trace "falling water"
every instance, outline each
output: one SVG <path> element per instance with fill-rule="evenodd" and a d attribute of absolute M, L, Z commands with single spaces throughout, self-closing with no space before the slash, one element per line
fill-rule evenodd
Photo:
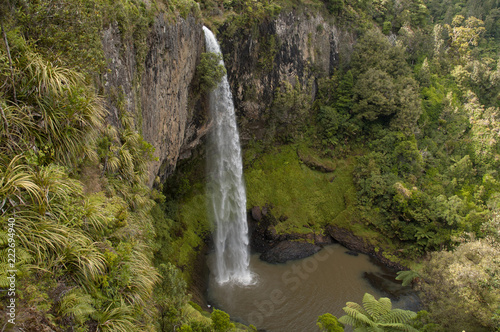
<path fill-rule="evenodd" d="M 243 284 L 250 284 L 253 279 L 249 270 L 248 231 L 246 219 L 246 195 L 243 181 L 242 160 L 233 102 L 227 76 L 225 75 L 220 83 L 210 94 L 210 112 L 214 123 L 214 127 L 209 137 L 207 156 L 209 210 L 216 227 L 214 238 L 215 246 L 215 265 L 213 269 L 217 283 L 233 282 Z M 207 51 L 220 54 L 220 48 L 214 35 L 208 28 L 203 27 Z"/>

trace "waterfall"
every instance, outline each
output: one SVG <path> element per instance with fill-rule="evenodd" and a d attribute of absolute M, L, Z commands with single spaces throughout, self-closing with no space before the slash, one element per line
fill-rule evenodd
<path fill-rule="evenodd" d="M 232 96 L 226 74 L 222 80 L 209 96 L 211 116 L 214 126 L 208 138 L 207 157 L 209 208 L 209 214 L 212 218 L 216 228 L 214 233 L 215 251 L 215 276 L 218 283 L 233 282 L 243 284 L 250 284 L 253 279 L 249 270 L 248 229 L 246 217 L 246 196 L 243 178 L 243 171 L 240 144 Z M 207 52 L 221 54 L 220 48 L 214 35 L 208 28 L 203 27 Z M 222 59 L 220 64 L 224 65 Z"/>

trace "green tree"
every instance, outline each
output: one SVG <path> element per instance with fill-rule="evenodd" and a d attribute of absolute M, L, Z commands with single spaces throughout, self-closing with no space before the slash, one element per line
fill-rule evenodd
<path fill-rule="evenodd" d="M 159 324 L 162 331 L 171 330 L 178 321 L 182 314 L 181 311 L 187 300 L 186 291 L 186 283 L 182 277 L 180 272 L 176 267 L 169 263 L 165 264 L 160 264 L 158 271 L 159 270 L 161 281 L 158 285 L 155 295 L 156 301 L 158 305 L 160 317 Z"/>
<path fill-rule="evenodd" d="M 361 74 L 371 69 L 377 69 L 387 73 L 390 77 L 395 78 L 402 76 L 407 76 L 411 74 L 411 70 L 406 61 L 405 48 L 397 44 L 393 46 L 386 36 L 378 29 L 372 29 L 365 32 L 363 36 L 358 40 L 354 48 L 350 65 L 354 79 L 355 79 Z"/>
<path fill-rule="evenodd" d="M 355 99 L 356 103 L 353 110 L 360 117 L 369 121 L 377 120 L 379 117 L 392 115 L 397 112 L 397 90 L 393 78 L 386 72 L 379 69 L 371 68 L 359 76 L 354 89 Z"/>
<path fill-rule="evenodd" d="M 403 48 L 397 45 L 393 46 L 379 30 L 374 29 L 366 32 L 356 45 L 352 58 L 352 71 L 355 82 L 352 90 L 354 104 L 351 111 L 359 118 L 369 122 L 379 121 L 383 124 L 389 124 L 395 130 L 402 131 L 407 135 L 411 135 L 414 131 L 421 112 L 421 105 L 418 84 L 410 75 L 410 71 Z"/>
<path fill-rule="evenodd" d="M 235 324 L 230 321 L 230 316 L 226 313 L 223 311 L 216 309 L 211 313 L 212 325 L 212 327 L 215 332 L 226 332 L 231 331 L 235 329 Z"/>
<path fill-rule="evenodd" d="M 438 322 L 444 329 L 451 331 L 457 330 L 476 331 L 492 331 L 500 329 L 500 318 L 498 310 L 500 303 L 500 246 L 498 229 L 500 229 L 500 219 L 497 213 L 491 220 L 483 225 L 484 238 L 466 240 L 453 250 L 432 253 L 420 272 L 423 282 L 419 283 L 418 287 L 421 293 L 421 298 L 428 309 L 431 318 L 434 322 Z"/>
<path fill-rule="evenodd" d="M 293 85 L 286 81 L 282 82 L 282 86 L 275 90 L 273 102 L 271 107 L 272 111 L 270 115 L 270 123 L 277 128 L 276 135 L 285 141 L 296 138 L 298 136 L 303 134 L 303 130 L 309 123 L 308 116 L 312 108 L 311 86 L 304 86 L 299 82 L 298 77 Z"/>
<path fill-rule="evenodd" d="M 478 45 L 481 35 L 485 32 L 484 23 L 483 21 L 475 17 L 470 17 L 466 19 L 461 14 L 454 17 L 451 25 L 445 25 L 445 27 L 448 31 L 450 39 L 450 47 L 452 52 L 456 53 L 461 60 L 466 62 L 470 57 L 470 47 Z"/>

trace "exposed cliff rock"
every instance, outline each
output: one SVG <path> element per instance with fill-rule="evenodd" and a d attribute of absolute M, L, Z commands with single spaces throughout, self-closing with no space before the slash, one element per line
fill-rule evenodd
<path fill-rule="evenodd" d="M 204 118 L 202 109 L 190 103 L 190 85 L 195 74 L 196 66 L 204 47 L 204 37 L 201 23 L 191 16 L 186 19 L 178 18 L 174 24 L 166 20 L 161 14 L 156 17 L 147 40 L 148 51 L 144 63 L 137 64 L 136 51 L 133 45 L 124 44 L 117 25 L 112 25 L 103 32 L 103 43 L 109 69 L 104 78 L 105 89 L 110 98 L 108 102 L 108 121 L 115 126 L 120 126 L 120 114 L 125 111 L 135 116 L 137 128 L 142 129 L 143 138 L 153 145 L 158 161 L 151 162 L 149 170 L 149 184 L 151 185 L 158 174 L 163 181 L 175 168 L 176 164 L 181 155 L 189 155 L 189 150 L 195 147 L 208 129 L 200 119 Z"/>
<path fill-rule="evenodd" d="M 149 52 L 146 58 L 146 68 L 143 76 L 141 94 L 142 100 L 143 126 L 142 124 L 144 138 L 156 148 L 155 155 L 160 160 L 151 164 L 150 173 L 154 177 L 162 167 L 159 176 L 162 180 L 175 169 L 177 161 L 184 150 L 196 147 L 191 143 L 206 133 L 206 127 L 201 122 L 197 122 L 197 115 L 192 105 L 189 105 L 190 84 L 194 76 L 197 63 L 204 48 L 205 43 L 201 24 L 191 17 L 186 20 L 180 19 L 173 26 L 161 19 L 156 20 L 153 30 L 148 40 Z"/>
<path fill-rule="evenodd" d="M 107 122 L 117 127 L 121 127 L 120 118 L 120 113 L 125 112 L 132 114 L 136 114 L 136 104 L 139 100 L 136 95 L 136 90 L 133 83 L 137 65 L 135 55 L 135 50 L 133 44 L 124 42 L 121 35 L 118 24 L 115 22 L 102 32 L 103 40 L 102 38 L 104 54 L 107 60 L 108 65 L 108 69 L 103 78 L 105 92 L 108 97 L 106 107 L 108 111 Z"/>
<path fill-rule="evenodd" d="M 355 252 L 359 252 L 370 255 L 370 256 L 375 258 L 377 261 L 386 266 L 398 270 L 403 270 L 407 268 L 398 263 L 394 262 L 386 257 L 385 258 L 384 252 L 372 244 L 368 243 L 367 241 L 360 237 L 355 235 L 350 231 L 336 226 L 331 225 L 326 227 L 326 232 L 336 241 L 341 244 L 348 249 Z"/>
<path fill-rule="evenodd" d="M 132 43 L 124 43 L 117 25 L 112 25 L 103 32 L 103 43 L 109 70 L 104 76 L 104 89 L 108 96 L 109 123 L 120 127 L 120 113 L 126 112 L 134 116 L 136 124 L 146 141 L 153 145 L 158 161 L 151 162 L 149 172 L 149 185 L 158 175 L 163 182 L 168 175 L 172 173 L 178 160 L 190 156 L 191 150 L 200 145 L 200 140 L 209 130 L 206 113 L 201 103 L 193 103 L 191 85 L 200 56 L 204 49 L 204 37 L 201 23 L 191 16 L 186 19 L 179 18 L 173 23 L 165 20 L 163 15 L 157 15 L 147 39 L 147 53 L 143 63 L 137 63 L 137 53 Z M 312 97 L 315 93 L 315 82 L 317 78 L 330 75 L 339 62 L 339 43 L 345 42 L 347 49 L 352 43 L 350 34 L 339 32 L 334 25 L 320 16 L 316 16 L 288 12 L 280 14 L 276 19 L 259 24 L 258 34 L 249 34 L 238 33 L 229 38 L 223 32 L 220 37 L 229 78 L 232 88 L 243 141 L 253 138 L 262 139 L 266 133 L 275 89 L 285 81 L 305 85 L 310 84 Z"/>
<path fill-rule="evenodd" d="M 339 54 L 352 45 L 352 36 L 337 29 L 333 23 L 326 20 L 322 17 L 288 12 L 283 12 L 274 20 L 260 24 L 258 34 L 249 34 L 245 35 L 240 31 L 232 37 L 223 40 L 223 49 L 229 78 L 232 88 L 241 128 L 241 134 L 243 141 L 253 138 L 262 139 L 265 134 L 274 92 L 284 81 L 295 84 L 297 80 L 301 84 L 305 86 L 312 83 L 310 92 L 313 98 L 316 92 L 315 82 L 317 78 L 331 75 L 339 63 Z M 340 50 L 339 43 L 344 43 L 345 47 Z"/>

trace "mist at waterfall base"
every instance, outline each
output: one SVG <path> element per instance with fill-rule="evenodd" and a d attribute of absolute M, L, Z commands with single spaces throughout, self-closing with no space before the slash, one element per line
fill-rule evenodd
<path fill-rule="evenodd" d="M 410 287 L 403 287 L 394 281 L 395 273 L 381 266 L 376 265 L 367 255 L 361 254 L 356 256 L 346 253 L 347 249 L 336 243 L 324 248 L 316 254 L 307 258 L 282 264 L 271 264 L 261 261 L 258 254 L 251 254 L 250 268 L 255 275 L 255 284 L 246 286 L 238 285 L 220 285 L 210 276 L 208 291 L 208 301 L 214 308 L 226 311 L 232 319 L 247 325 L 251 324 L 268 332 L 303 331 L 319 331 L 316 325 L 317 317 L 328 312 L 337 317 L 344 315 L 343 309 L 349 301 L 361 304 L 364 293 L 369 293 L 377 297 L 391 297 L 393 307 L 419 311 L 419 300 Z M 214 255 L 208 255 L 209 264 L 214 259 Z M 352 327 L 346 326 L 345 331 L 352 331 Z"/>
<path fill-rule="evenodd" d="M 215 225 L 214 239 L 215 251 L 215 260 L 212 266 L 216 281 L 221 284 L 230 282 L 247 285 L 252 283 L 252 275 L 249 270 L 248 231 L 246 216 L 246 196 L 243 178 L 243 172 L 241 152 L 232 96 L 226 74 L 222 80 L 209 96 L 211 118 L 213 122 L 213 129 L 209 135 L 207 149 L 207 166 L 208 182 L 207 187 L 209 207 L 208 212 Z M 221 54 L 220 48 L 214 35 L 208 28 L 203 27 L 207 52 Z"/>

